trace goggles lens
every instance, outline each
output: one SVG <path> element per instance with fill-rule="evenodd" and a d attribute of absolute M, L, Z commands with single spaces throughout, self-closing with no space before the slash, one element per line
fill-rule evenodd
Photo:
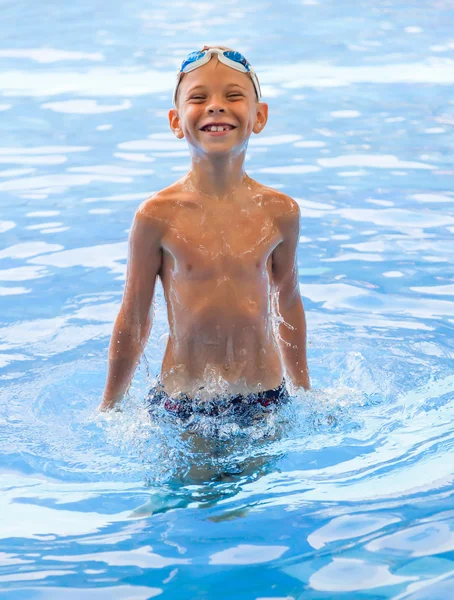
<path fill-rule="evenodd" d="M 248 71 L 250 70 L 250 66 L 247 60 L 241 53 L 234 51 L 226 51 L 223 53 L 225 57 L 233 61 L 243 65 Z"/>
<path fill-rule="evenodd" d="M 185 68 L 189 65 L 202 58 L 207 53 L 204 51 L 195 51 L 191 53 L 190 53 L 182 63 L 180 70 L 181 71 L 183 72 Z"/>

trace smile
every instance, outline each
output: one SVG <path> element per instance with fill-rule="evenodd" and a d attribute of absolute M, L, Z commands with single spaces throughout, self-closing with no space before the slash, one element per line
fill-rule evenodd
<path fill-rule="evenodd" d="M 230 133 L 234 130 L 234 128 L 230 128 L 228 129 L 224 129 L 220 131 L 216 130 L 212 131 L 213 130 L 200 130 L 204 133 L 206 133 L 211 136 L 224 136 Z"/>
<path fill-rule="evenodd" d="M 227 122 L 212 122 L 208 123 L 201 128 L 201 132 L 202 131 L 214 136 L 225 135 L 237 127 L 232 124 Z"/>

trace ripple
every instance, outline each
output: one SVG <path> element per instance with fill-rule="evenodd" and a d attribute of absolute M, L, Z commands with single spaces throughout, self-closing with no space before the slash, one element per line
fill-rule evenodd
<path fill-rule="evenodd" d="M 27 231 L 28 230 L 38 230 L 44 228 L 54 227 L 58 227 L 62 225 L 62 223 L 60 222 L 46 222 L 48 223 L 43 223 L 26 226 Z"/>
<path fill-rule="evenodd" d="M 0 177 L 15 177 L 20 175 L 24 175 L 33 173 L 37 170 L 35 169 L 32 168 L 28 169 L 9 169 L 2 171 L 0 171 Z"/>
<path fill-rule="evenodd" d="M 83 203 L 92 203 L 105 201 L 110 202 L 129 202 L 142 201 L 152 194 L 149 192 L 144 192 L 142 193 L 137 193 L 119 194 L 110 196 L 98 197 L 91 197 L 83 199 Z"/>
<path fill-rule="evenodd" d="M 44 277 L 47 273 L 47 269 L 40 267 L 16 267 L 12 269 L 0 270 L 0 281 L 23 281 L 36 279 Z"/>
<path fill-rule="evenodd" d="M 9 164 L 16 164 L 39 165 L 56 165 L 65 163 L 68 159 L 64 156 L 55 155 L 35 156 L 23 156 L 16 154 L 14 154 L 11 156 L 0 155 L 0 163 Z"/>
<path fill-rule="evenodd" d="M 27 539 L 32 539 L 42 535 L 78 535 L 97 532 L 110 523 L 127 518 L 127 513 L 120 513 L 116 515 L 106 515 L 90 512 L 80 512 L 73 510 L 56 510 L 43 506 L 27 503 L 26 507 L 19 503 L 10 503 L 9 494 L 3 493 L 3 497 L 0 501 L 1 509 L 4 516 L 4 524 L 2 528 L 2 534 L 5 538 L 16 537 Z M 24 490 L 24 495 L 33 497 L 33 493 Z"/>
<path fill-rule="evenodd" d="M 306 140 L 308 141 L 303 141 L 297 142 L 293 144 L 294 147 L 303 148 L 318 148 L 325 147 L 326 143 L 322 141 L 312 141 Z"/>
<path fill-rule="evenodd" d="M 417 162 L 407 161 L 403 161 L 392 155 L 345 155 L 332 158 L 317 159 L 317 162 L 323 167 L 346 167 L 350 166 L 361 167 L 384 168 L 388 169 L 397 168 L 431 169 L 437 168 L 435 166 Z"/>
<path fill-rule="evenodd" d="M 92 209 L 88 210 L 88 214 L 95 214 L 101 215 L 110 214 L 114 211 L 112 209 L 106 208 L 100 208 L 96 209 Z"/>
<path fill-rule="evenodd" d="M 13 70 L 0 72 L 0 90 L 6 95 L 47 98 L 64 94 L 71 94 L 84 97 L 106 97 L 113 98 L 146 95 L 168 92 L 170 102 L 170 93 L 174 86 L 175 79 L 174 74 L 167 71 L 148 70 L 136 71 L 116 66 L 112 67 L 85 69 L 81 72 L 59 69 L 58 71 L 54 70 L 27 71 Z"/>
<path fill-rule="evenodd" d="M 454 197 L 446 195 L 441 194 L 425 193 L 421 193 L 417 194 L 414 194 L 409 197 L 419 202 L 428 203 L 454 203 Z"/>
<path fill-rule="evenodd" d="M 43 255 L 29 260 L 28 263 L 64 268 L 80 266 L 82 267 L 101 268 L 108 268 L 111 273 L 119 273 L 123 275 L 126 270 L 126 265 L 116 262 L 126 260 L 127 256 L 128 242 L 119 242 L 117 243 L 70 249 Z"/>
<path fill-rule="evenodd" d="M 302 135 L 282 134 L 284 135 L 266 136 L 260 136 L 251 138 L 249 144 L 250 147 L 261 146 L 271 146 L 284 144 L 288 144 L 296 142 L 302 139 Z"/>
<path fill-rule="evenodd" d="M 21 49 L 16 48 L 14 49 L 4 49 L 0 50 L 0 58 L 11 58 L 30 59 L 36 62 L 43 63 L 52 63 L 60 61 L 67 61 L 71 60 L 80 61 L 100 61 L 104 60 L 104 56 L 98 52 L 92 53 L 60 50 L 49 48 Z"/>
<path fill-rule="evenodd" d="M 341 306 L 348 306 L 345 302 L 353 298 L 369 295 L 369 291 L 364 289 L 341 283 L 335 284 L 300 284 L 300 290 L 302 295 L 309 298 L 315 302 L 323 302 L 323 307 L 331 309 Z"/>
<path fill-rule="evenodd" d="M 134 151 L 151 150 L 170 151 L 181 150 L 184 145 L 182 141 L 173 140 L 175 141 L 164 139 L 166 140 L 139 140 L 135 141 L 125 142 L 118 144 L 118 148 L 123 150 Z"/>
<path fill-rule="evenodd" d="M 43 217 L 56 216 L 62 213 L 61 212 L 61 211 L 50 210 L 48 211 L 34 211 L 26 214 L 25 216 L 30 218 Z"/>
<path fill-rule="evenodd" d="M 263 173 L 286 174 L 302 174 L 316 172 L 322 170 L 318 167 L 313 165 L 288 165 L 290 166 L 273 167 L 269 167 L 261 168 L 257 169 L 257 172 Z"/>
<path fill-rule="evenodd" d="M 61 562 L 102 562 L 112 566 L 136 566 L 145 569 L 161 569 L 169 566 L 185 564 L 190 564 L 192 559 L 165 557 L 159 555 L 153 552 L 151 546 L 144 546 L 132 550 L 124 551 L 117 551 L 99 552 L 91 554 L 81 554 L 68 556 L 66 555 L 47 555 L 43 557 L 46 560 L 51 560 Z"/>
<path fill-rule="evenodd" d="M 68 169 L 68 172 L 85 173 L 92 173 L 102 175 L 114 175 L 125 176 L 146 175 L 153 174 L 155 171 L 151 169 L 138 169 L 113 165 L 97 165 L 95 166 L 73 167 Z"/>
<path fill-rule="evenodd" d="M 309 586 L 318 591 L 337 592 L 351 592 L 371 589 L 394 585 L 417 580 L 419 577 L 406 577 L 393 575 L 387 566 L 380 564 L 374 564 L 366 560 L 347 558 L 333 558 L 331 562 L 320 569 L 309 578 Z"/>
<path fill-rule="evenodd" d="M 45 579 L 48 577 L 62 576 L 70 574 L 75 574 L 77 571 L 69 570 L 43 570 L 39 572 L 32 572 L 34 571 L 27 572 L 23 570 L 14 574 L 6 575 L 0 575 L 0 582 L 8 582 L 31 581 Z"/>
<path fill-rule="evenodd" d="M 449 285 L 435 286 L 411 287 L 410 290 L 425 294 L 440 295 L 449 295 L 454 296 L 454 284 L 447 284 Z"/>
<path fill-rule="evenodd" d="M 388 84 L 397 83 L 417 83 L 448 84 L 454 83 L 454 61 L 430 58 L 424 61 L 403 63 L 395 62 L 391 64 L 351 66 L 338 66 L 323 62 L 296 62 L 292 64 L 284 64 L 261 69 L 261 80 L 271 83 L 282 83 L 284 88 L 293 89 L 305 87 L 338 87 L 362 83 Z"/>
<path fill-rule="evenodd" d="M 32 148 L 4 147 L 0 148 L 0 155 L 5 155 L 9 156 L 13 154 L 26 155 L 34 155 L 57 154 L 63 154 L 79 152 L 86 152 L 92 149 L 90 146 L 39 146 Z"/>
<path fill-rule="evenodd" d="M 73 114 L 101 114 L 114 112 L 131 109 L 132 103 L 128 100 L 126 100 L 120 104 L 114 105 L 99 104 L 95 99 L 82 99 L 80 100 L 70 100 L 43 104 L 41 108 L 46 108 L 58 113 Z"/>
<path fill-rule="evenodd" d="M 154 162 L 156 159 L 152 157 L 148 157 L 147 155 L 140 153 L 114 153 L 113 156 L 124 160 L 136 162 Z"/>
<path fill-rule="evenodd" d="M 0 191 L 15 191 L 42 190 L 47 193 L 60 194 L 75 186 L 85 186 L 95 182 L 128 183 L 132 181 L 130 177 L 111 175 L 90 174 L 78 175 L 54 174 L 56 175 L 45 175 L 36 177 L 16 179 L 5 182 L 0 184 Z"/>
<path fill-rule="evenodd" d="M 8 231 L 16 227 L 16 223 L 12 221 L 1 221 L 0 219 L 0 233 L 3 233 Z"/>
<path fill-rule="evenodd" d="M 212 554 L 209 560 L 209 564 L 218 565 L 235 565 L 258 564 L 270 562 L 279 558 L 289 549 L 287 546 L 270 546 L 262 545 L 240 544 L 241 545 Z"/>
<path fill-rule="evenodd" d="M 109 600 L 114 597 L 117 600 L 148 600 L 163 593 L 163 589 L 155 587 L 149 587 L 142 585 L 108 585 L 99 586 L 99 580 L 95 579 L 96 587 L 83 586 L 85 597 L 95 600 Z M 48 600 L 52 598 L 61 598 L 63 594 L 67 600 L 80 600 L 80 588 L 71 589 L 65 585 L 61 587 L 57 587 L 46 584 L 44 588 L 27 586 L 27 590 L 38 600 Z M 84 569 L 85 574 L 93 574 L 93 571 L 89 569 Z M 67 573 L 72 573 L 72 571 L 67 571 Z M 106 579 L 111 583 L 111 579 Z"/>
<path fill-rule="evenodd" d="M 27 321 L 0 328 L 0 340 L 11 349 L 26 345 L 27 353 L 38 353 L 42 356 L 51 356 L 77 348 L 93 338 L 106 336 L 110 335 L 113 322 L 81 325 L 70 325 L 70 317 L 57 317 L 50 319 L 39 319 L 31 321 Z M 26 290 L 19 293 L 27 293 L 31 290 Z"/>
<path fill-rule="evenodd" d="M 330 112 L 330 115 L 335 118 L 356 118 L 360 116 L 362 114 L 358 111 L 354 110 L 337 110 L 339 111 L 334 111 Z"/>
<path fill-rule="evenodd" d="M 326 284 L 300 283 L 300 291 L 303 297 L 307 297 L 314 302 L 322 302 L 323 309 L 330 309 L 349 308 L 356 311 L 377 314 L 407 315 L 417 318 L 436 318 L 440 316 L 454 316 L 454 303 L 446 300 L 422 299 L 401 295 L 381 294 L 376 291 L 368 290 L 342 283 L 332 284 Z M 377 256 L 373 260 L 382 261 L 382 257 Z M 361 255 L 358 255 L 357 260 L 361 260 Z"/>
<path fill-rule="evenodd" d="M 388 271 L 381 274 L 384 276 L 390 278 L 399 278 L 405 276 L 403 275 L 405 274 L 400 271 Z"/>
<path fill-rule="evenodd" d="M 295 197 L 294 199 L 298 204 L 300 208 L 300 212 L 301 216 L 311 218 L 318 218 L 324 216 L 326 212 L 336 209 L 333 205 L 322 203 L 315 202 Z"/>
<path fill-rule="evenodd" d="M 365 535 L 376 531 L 389 525 L 401 521 L 397 517 L 391 516 L 371 514 L 357 514 L 351 515 L 341 516 L 331 520 L 329 523 L 316 530 L 308 536 L 308 542 L 314 549 L 319 549 L 334 541 L 347 540 Z"/>
<path fill-rule="evenodd" d="M 65 227 L 54 227 L 42 229 L 39 232 L 42 234 L 55 233 L 67 231 L 71 228 L 67 226 Z"/>
<path fill-rule="evenodd" d="M 394 206 L 394 202 L 390 201 L 382 200 L 371 199 L 367 199 L 366 202 L 377 205 L 381 206 L 390 207 Z"/>
<path fill-rule="evenodd" d="M 394 597 L 393 600 L 429 600 L 445 600 L 449 598 L 454 588 L 454 578 L 452 574 L 452 562 L 444 561 L 445 573 L 435 577 L 431 577 L 421 582 L 410 584 L 405 592 Z M 438 558 L 436 566 L 433 563 L 428 565 L 426 560 L 424 568 L 433 568 L 435 572 L 439 572 L 442 560 Z"/>
<path fill-rule="evenodd" d="M 369 209 L 354 209 L 346 208 L 337 210 L 337 214 L 349 220 L 363 222 L 368 222 L 383 226 L 391 227 L 405 232 L 411 229 L 424 229 L 434 227 L 445 226 L 454 224 L 454 218 L 447 215 L 440 214 L 440 212 L 431 211 L 415 212 L 403 209 L 383 209 L 379 210 Z"/>
<path fill-rule="evenodd" d="M 31 291 L 32 290 L 21 287 L 1 287 L 0 285 L 0 296 L 5 296 L 16 295 L 27 294 L 31 292 Z"/>
<path fill-rule="evenodd" d="M 360 252 L 362 253 L 343 253 L 336 257 L 321 259 L 325 262 L 335 262 L 356 261 L 377 262 L 381 262 L 385 260 L 380 254 L 366 253 Z"/>
<path fill-rule="evenodd" d="M 452 519 L 440 522 L 432 521 L 419 525 L 382 537 L 367 544 L 366 549 L 371 552 L 382 552 L 389 556 L 390 553 L 404 553 L 408 556 L 414 557 L 429 556 L 454 550 L 454 523 Z"/>

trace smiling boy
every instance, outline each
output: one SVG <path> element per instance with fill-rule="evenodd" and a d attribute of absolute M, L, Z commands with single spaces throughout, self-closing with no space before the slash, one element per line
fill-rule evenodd
<path fill-rule="evenodd" d="M 296 251 L 299 235 L 299 207 L 293 199 L 250 178 L 243 169 L 250 134 L 260 134 L 267 122 L 268 106 L 261 99 L 260 87 L 254 71 L 243 56 L 227 48 L 205 46 L 201 51 L 191 53 L 181 66 L 174 94 L 174 108 L 169 111 L 170 128 L 176 137 L 187 141 L 192 163 L 190 171 L 182 178 L 143 202 L 136 212 L 130 234 L 126 283 L 121 307 L 115 323 L 109 349 L 109 368 L 101 410 L 113 408 L 126 393 L 147 342 L 152 323 L 150 313 L 157 276 L 161 279 L 167 305 L 169 336 L 162 365 L 159 386 L 150 396 L 178 415 L 195 399 L 201 401 L 220 396 L 236 403 L 247 401 L 267 407 L 288 397 L 283 375 L 289 377 L 296 388 L 310 389 L 306 355 L 306 322 L 297 279 Z M 273 327 L 273 311 L 279 316 L 277 326 Z"/>

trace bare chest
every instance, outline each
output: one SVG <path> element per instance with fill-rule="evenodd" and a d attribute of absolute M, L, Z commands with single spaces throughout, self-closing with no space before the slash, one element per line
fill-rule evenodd
<path fill-rule="evenodd" d="M 247 271 L 250 267 L 259 268 L 265 265 L 272 252 L 281 239 L 272 218 L 265 210 L 255 207 L 240 208 L 236 206 L 218 205 L 212 208 L 190 207 L 176 212 L 164 240 L 165 249 L 173 259 L 175 268 L 189 270 L 220 269 L 225 272 L 230 270 L 237 271 Z"/>

